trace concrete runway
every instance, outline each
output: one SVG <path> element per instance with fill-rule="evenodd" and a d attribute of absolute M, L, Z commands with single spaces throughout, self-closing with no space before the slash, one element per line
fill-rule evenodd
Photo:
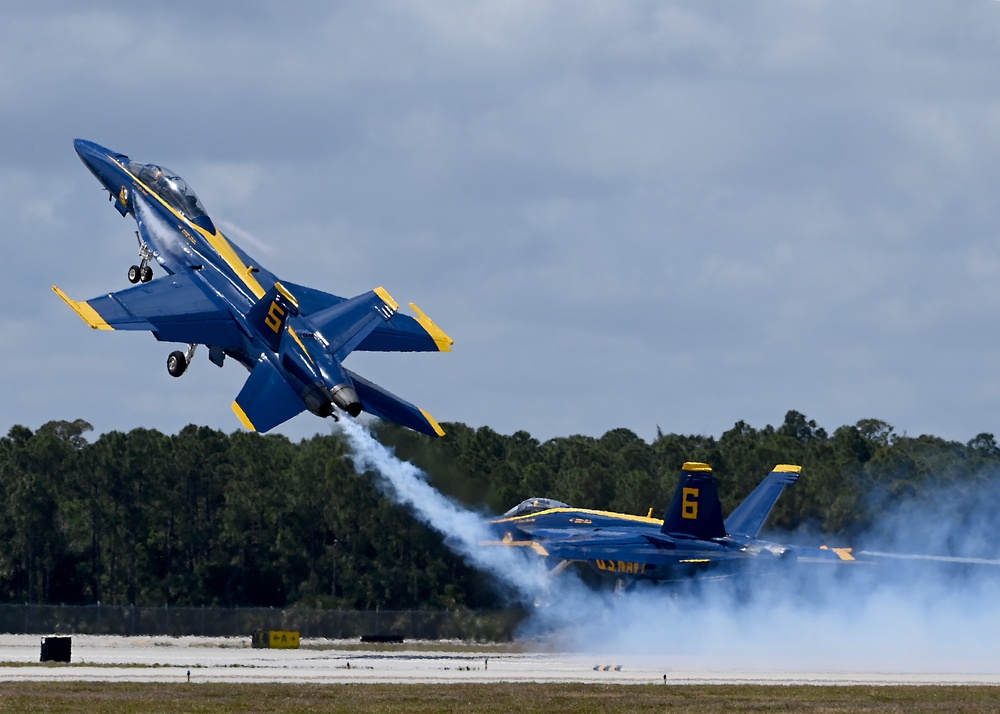
<path fill-rule="evenodd" d="M 73 635 L 72 665 L 0 666 L 0 681 L 79 681 L 186 682 L 189 670 L 192 682 L 249 682 L 355 683 L 562 682 L 640 684 L 836 684 L 903 685 L 926 684 L 1000 684 L 1000 674 L 819 671 L 773 671 L 744 668 L 721 669 L 689 660 L 612 657 L 583 656 L 566 653 L 499 653 L 478 651 L 455 644 L 452 651 L 389 651 L 345 649 L 346 642 L 305 640 L 300 650 L 251 650 L 248 638 L 220 638 L 116 637 Z M 0 663 L 39 663 L 40 635 L 0 635 Z M 620 670 L 605 671 L 594 667 L 620 666 Z"/>

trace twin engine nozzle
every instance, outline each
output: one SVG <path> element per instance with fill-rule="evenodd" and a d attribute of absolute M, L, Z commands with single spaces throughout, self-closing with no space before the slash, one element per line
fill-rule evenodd
<path fill-rule="evenodd" d="M 356 392 L 353 387 L 347 384 L 338 384 L 330 390 L 330 396 L 333 403 L 339 408 L 348 413 L 351 417 L 356 417 L 362 412 L 362 408 Z"/>

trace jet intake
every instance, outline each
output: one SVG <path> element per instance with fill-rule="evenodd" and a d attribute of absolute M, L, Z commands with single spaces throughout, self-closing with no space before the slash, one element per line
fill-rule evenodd
<path fill-rule="evenodd" d="M 330 390 L 332 402 L 338 407 L 353 417 L 357 417 L 361 413 L 362 408 L 356 392 L 353 387 L 346 383 L 337 385 Z"/>

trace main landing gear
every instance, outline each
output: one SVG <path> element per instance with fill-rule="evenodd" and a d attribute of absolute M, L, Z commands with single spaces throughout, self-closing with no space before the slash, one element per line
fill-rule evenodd
<path fill-rule="evenodd" d="M 185 352 L 179 351 L 174 351 L 169 354 L 167 360 L 167 370 L 170 376 L 177 378 L 181 376 L 186 370 L 194 355 L 197 345 L 195 344 L 190 344 Z"/>
<path fill-rule="evenodd" d="M 140 261 L 139 265 L 133 265 L 129 268 L 128 275 L 128 281 L 134 284 L 141 282 L 146 283 L 153 279 L 153 273 L 152 269 L 148 264 L 153 257 L 153 250 L 145 243 L 141 239 L 138 233 L 135 233 L 139 242 L 139 255 Z"/>

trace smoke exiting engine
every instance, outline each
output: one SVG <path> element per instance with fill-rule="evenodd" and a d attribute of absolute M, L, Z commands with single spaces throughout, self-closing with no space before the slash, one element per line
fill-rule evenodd
<path fill-rule="evenodd" d="M 537 559 L 530 559 L 514 549 L 480 547 L 480 542 L 496 538 L 483 524 L 483 516 L 464 508 L 439 492 L 428 484 L 424 473 L 413 464 L 399 460 L 389 449 L 380 443 L 359 423 L 349 419 L 342 419 L 336 424 L 347 440 L 351 458 L 358 473 L 373 472 L 383 493 L 392 500 L 411 509 L 416 517 L 445 536 L 450 547 L 477 568 L 493 575 L 510 587 L 523 604 L 533 604 L 545 597 L 548 580 L 545 565 Z"/>
<path fill-rule="evenodd" d="M 357 473 L 373 472 L 385 496 L 411 509 L 416 517 L 445 536 L 448 544 L 474 566 L 495 576 L 521 603 L 536 606 L 520 634 L 527 636 L 546 635 L 551 646 L 582 654 L 615 655 L 617 661 L 686 668 L 704 667 L 716 670 L 777 669 L 799 671 L 994 673 L 1000 670 L 1000 566 L 944 566 L 939 563 L 890 562 L 876 565 L 824 564 L 750 578 L 692 580 L 676 585 L 635 587 L 613 598 L 585 586 L 570 570 L 552 577 L 540 558 L 516 548 L 480 548 L 479 542 L 495 537 L 483 526 L 483 516 L 462 507 L 431 487 L 418 467 L 398 459 L 355 421 L 340 420 Z M 893 534 L 888 540 L 874 536 L 865 543 L 868 550 L 898 550 L 912 529 L 925 542 L 951 543 L 984 537 L 984 533 L 969 534 L 940 516 L 908 506 L 897 516 L 887 513 L 877 532 Z M 1000 486 L 994 485 L 989 493 L 978 493 L 983 503 L 998 503 Z"/>

